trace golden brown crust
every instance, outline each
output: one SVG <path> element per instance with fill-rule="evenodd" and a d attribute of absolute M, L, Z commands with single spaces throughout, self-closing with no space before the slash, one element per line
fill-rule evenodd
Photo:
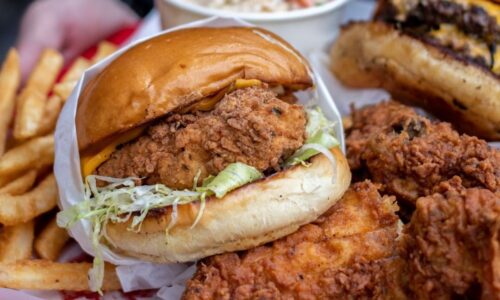
<path fill-rule="evenodd" d="M 359 88 L 381 87 L 389 91 L 395 99 L 411 104 L 421 106 L 439 117 L 451 122 L 461 131 L 491 140 L 500 140 L 500 79 L 492 73 L 477 66 L 455 58 L 448 52 L 399 32 L 391 26 L 380 22 L 360 22 L 344 27 L 341 34 L 331 50 L 331 71 L 346 85 Z"/>
<path fill-rule="evenodd" d="M 125 131 L 171 112 L 217 92 L 237 79 L 258 79 L 264 82 L 303 88 L 313 85 L 307 64 L 301 55 L 282 39 L 267 31 L 255 28 L 191 28 L 164 34 L 136 45 L 118 57 L 90 82 L 86 86 L 80 97 L 76 119 L 77 132 L 80 150 L 116 133 Z"/>
<path fill-rule="evenodd" d="M 432 194 L 434 188 L 442 182 L 449 180 L 455 176 L 460 176 L 463 180 L 463 185 L 467 187 L 478 187 L 488 189 L 495 193 L 500 193 L 500 151 L 490 148 L 486 142 L 477 138 L 466 135 L 459 135 L 447 122 L 434 122 L 418 114 L 410 108 L 395 102 L 387 102 L 365 107 L 353 113 L 353 125 L 346 139 L 346 147 L 352 172 L 362 178 L 366 176 L 375 182 L 382 183 L 384 187 L 384 191 L 397 196 L 399 200 L 404 200 L 414 205 L 418 198 Z"/>
<path fill-rule="evenodd" d="M 397 237 L 401 225 L 395 211 L 399 210 L 394 197 L 380 195 L 375 185 L 366 181 L 352 185 L 340 200 L 319 218 L 312 223 L 302 226 L 297 232 L 271 243 L 247 251 L 218 255 L 199 261 L 195 275 L 188 282 L 182 299 L 330 299 L 405 299 L 398 282 L 404 269 L 400 259 L 395 257 L 398 241 Z"/>
<path fill-rule="evenodd" d="M 460 177 L 455 177 L 436 186 L 435 193 L 418 199 L 416 203 L 416 210 L 401 239 L 402 258 L 406 260 L 408 264 L 409 290 L 415 295 L 414 299 L 450 299 L 453 294 L 455 298 L 484 299 L 499 299 L 500 295 L 500 197 L 487 189 L 477 188 L 464 188 Z"/>
<path fill-rule="evenodd" d="M 298 165 L 233 191 L 220 199 L 212 198 L 208 199 L 200 221 L 195 227 L 191 228 L 200 208 L 200 202 L 178 206 L 179 213 L 175 224 L 166 236 L 165 231 L 171 220 L 172 209 L 168 208 L 161 212 L 151 213 L 146 217 L 139 232 L 127 231 L 128 223 L 107 224 L 107 235 L 114 250 L 119 253 L 149 261 L 164 263 L 193 261 L 208 256 L 225 252 L 244 250 L 272 241 L 295 231 L 302 225 L 313 221 L 339 200 L 349 185 L 351 176 L 346 159 L 339 149 L 331 150 L 337 162 L 335 171 L 324 155 L 315 156 L 308 167 Z M 335 183 L 331 182 L 334 174 L 336 179 Z"/>

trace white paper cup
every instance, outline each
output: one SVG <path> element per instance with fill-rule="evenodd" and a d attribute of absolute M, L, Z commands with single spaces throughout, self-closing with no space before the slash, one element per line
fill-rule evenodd
<path fill-rule="evenodd" d="M 209 8 L 187 2 L 184 0 L 156 0 L 156 5 L 160 14 L 163 28 L 167 29 L 173 27 L 186 23 L 206 18 L 211 16 L 228 17 L 235 17 L 267 29 L 277 34 L 286 40 L 303 53 L 307 54 L 314 50 L 323 49 L 332 42 L 338 32 L 346 3 L 351 0 L 333 0 L 322 5 L 310 8 L 284 12 L 264 13 L 243 13 L 225 10 Z"/>

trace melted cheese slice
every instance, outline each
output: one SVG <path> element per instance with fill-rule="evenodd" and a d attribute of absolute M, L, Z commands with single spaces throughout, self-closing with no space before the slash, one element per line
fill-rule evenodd
<path fill-rule="evenodd" d="M 493 73 L 500 74 L 500 47 L 497 47 L 493 56 L 493 63 L 492 60 L 492 56 L 488 47 L 485 43 L 478 39 L 466 35 L 455 27 L 454 25 L 445 24 L 441 24 L 439 29 L 430 32 L 431 36 L 439 40 L 441 44 L 450 47 L 454 49 L 458 49 L 467 47 L 471 57 L 482 57 L 491 69 Z"/>
<path fill-rule="evenodd" d="M 263 83 L 257 79 L 237 79 L 233 84 L 226 88 L 220 91 L 215 95 L 211 97 L 208 97 L 198 102 L 184 110 L 181 112 L 194 111 L 208 111 L 212 109 L 226 94 L 238 89 L 246 88 L 254 86 L 259 86 Z"/>
<path fill-rule="evenodd" d="M 497 46 L 496 53 L 495 51 L 494 58 L 494 64 L 492 69 L 493 73 L 498 74 L 500 75 L 500 47 Z"/>
<path fill-rule="evenodd" d="M 478 39 L 468 36 L 459 30 L 456 26 L 449 24 L 441 24 L 439 29 L 431 31 L 430 35 L 440 41 L 442 45 L 450 47 L 453 49 L 460 49 L 467 48 L 469 53 L 467 54 L 472 57 L 480 57 L 484 58 L 487 64 L 491 66 L 491 55 L 488 46 L 483 42 Z"/>
<path fill-rule="evenodd" d="M 460 4 L 465 7 L 469 7 L 473 5 L 481 7 L 492 17 L 496 18 L 497 22 L 500 22 L 500 4 L 493 3 L 491 0 L 454 0 L 454 2 Z M 398 12 L 396 19 L 400 21 L 404 21 L 406 19 L 406 15 L 419 4 L 420 0 L 391 0 L 392 4 L 397 8 Z"/>
<path fill-rule="evenodd" d="M 83 178 L 85 178 L 90 175 L 104 162 L 109 159 L 112 153 L 116 150 L 119 145 L 126 143 L 138 137 L 143 131 L 145 127 L 143 126 L 141 127 L 135 128 L 122 134 L 121 134 L 114 139 L 106 146 L 102 149 L 96 153 L 90 154 L 83 154 L 80 159 L 81 163 L 81 170 Z"/>
<path fill-rule="evenodd" d="M 234 84 L 234 89 L 239 89 L 251 87 L 255 86 L 259 86 L 263 83 L 260 80 L 256 79 L 237 79 Z"/>
<path fill-rule="evenodd" d="M 465 6 L 470 6 L 475 5 L 481 7 L 491 16 L 496 18 L 498 24 L 499 21 L 500 23 L 500 4 L 493 3 L 492 1 L 486 0 L 455 0 L 455 2 L 459 3 Z"/>

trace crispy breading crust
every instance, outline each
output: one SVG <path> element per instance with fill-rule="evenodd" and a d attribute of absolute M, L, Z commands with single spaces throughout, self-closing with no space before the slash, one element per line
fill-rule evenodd
<path fill-rule="evenodd" d="M 210 175 L 215 176 L 231 163 L 240 162 L 254 167 L 260 171 L 279 171 L 284 160 L 293 154 L 303 143 L 305 138 L 306 115 L 302 106 L 289 104 L 277 98 L 277 95 L 265 86 L 239 89 L 224 96 L 211 111 L 191 114 L 174 114 L 149 127 L 144 135 L 115 151 L 97 170 L 97 174 L 118 178 L 132 177 L 141 178 L 143 184 L 154 184 L 161 183 L 173 189 L 189 189 L 193 187 L 194 178 L 198 178 L 198 186 Z"/>
<path fill-rule="evenodd" d="M 407 107 L 393 102 L 364 108 L 354 113 L 353 127 L 346 140 L 349 161 L 352 169 L 376 182 L 383 183 L 384 191 L 397 196 L 414 204 L 418 197 L 430 195 L 434 187 L 440 183 L 450 179 L 454 176 L 460 176 L 465 187 L 481 187 L 496 192 L 500 192 L 500 151 L 490 148 L 485 141 L 466 135 L 460 135 L 446 122 L 432 122 L 428 119 L 413 112 Z"/>
<path fill-rule="evenodd" d="M 399 272 L 401 264 L 394 257 L 399 221 L 395 213 L 398 208 L 394 201 L 394 197 L 382 197 L 378 194 L 376 186 L 367 181 L 353 185 L 340 201 L 315 222 L 301 227 L 297 232 L 271 243 L 245 252 L 229 253 L 208 258 L 198 263 L 198 271 L 188 283 L 183 299 L 318 299 L 341 298 L 354 295 L 359 298 L 402 298 L 403 294 L 399 287 Z"/>
<path fill-rule="evenodd" d="M 471 188 L 467 189 L 462 186 L 460 177 L 455 177 L 448 182 L 441 183 L 436 189 L 436 193 L 432 195 L 418 199 L 415 212 L 409 225 L 406 229 L 402 239 L 403 259 L 408 260 L 409 287 L 418 299 L 445 299 L 454 294 L 463 295 L 467 293 L 472 293 L 471 298 L 492 299 L 500 299 L 500 197 L 487 189 Z M 480 295 L 474 294 L 474 285 L 480 285 Z"/>

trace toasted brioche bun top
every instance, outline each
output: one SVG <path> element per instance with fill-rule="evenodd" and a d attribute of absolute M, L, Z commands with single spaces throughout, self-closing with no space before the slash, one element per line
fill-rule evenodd
<path fill-rule="evenodd" d="M 257 79 L 270 84 L 278 84 L 294 89 L 302 89 L 312 86 L 312 81 L 308 65 L 300 54 L 286 42 L 277 36 L 263 29 L 244 27 L 234 28 L 193 28 L 167 33 L 138 44 L 122 54 L 113 61 L 86 85 L 80 97 L 76 119 L 76 124 L 79 147 L 82 150 L 115 134 L 126 131 L 176 110 L 187 106 L 215 93 L 228 86 L 237 79 Z"/>

